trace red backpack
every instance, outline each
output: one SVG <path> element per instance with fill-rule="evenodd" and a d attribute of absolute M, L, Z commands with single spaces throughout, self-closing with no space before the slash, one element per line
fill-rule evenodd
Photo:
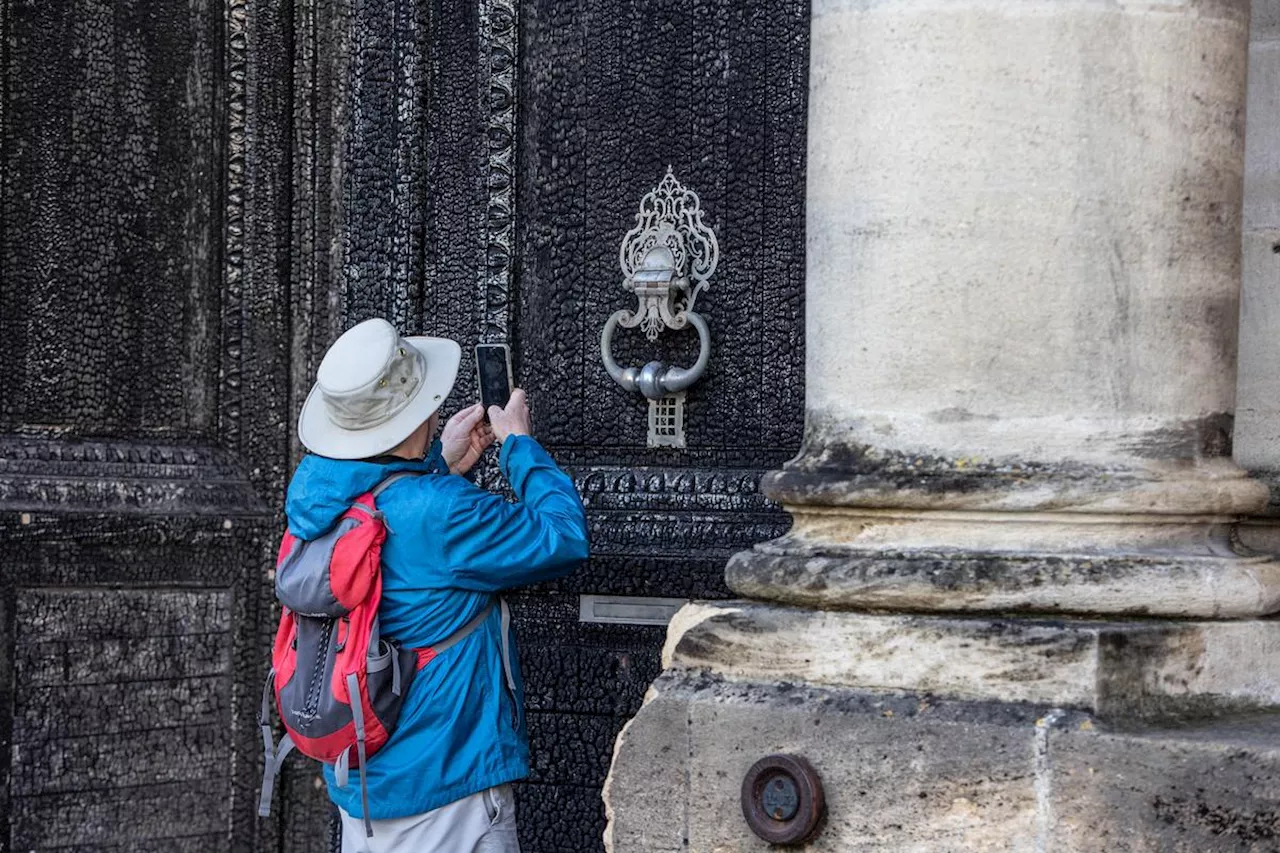
<path fill-rule="evenodd" d="M 417 670 L 478 628 L 493 609 L 492 602 L 458 631 L 440 643 L 421 649 L 404 648 L 380 635 L 378 613 L 382 590 L 381 551 L 388 530 L 375 498 L 395 481 L 416 472 L 399 472 L 384 479 L 343 514 L 329 532 L 306 542 L 285 531 L 276 567 L 276 596 L 282 607 L 258 720 L 263 736 L 265 763 L 259 814 L 268 817 L 275 778 L 292 749 L 334 766 L 338 786 L 346 786 L 350 768 L 365 768 L 368 758 L 385 744 L 396 726 L 405 694 Z M 269 721 L 273 693 L 286 734 L 276 748 Z M 367 835 L 373 836 L 364 772 L 359 780 Z"/>

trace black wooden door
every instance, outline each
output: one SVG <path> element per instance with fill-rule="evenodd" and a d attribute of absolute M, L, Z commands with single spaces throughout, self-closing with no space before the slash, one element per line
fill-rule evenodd
<path fill-rule="evenodd" d="M 250 190 L 245 165 L 246 4 L 241 0 L 6 0 L 0 6 L 0 587 L 0 837 L 0 850 L 248 850 L 273 841 L 255 816 L 254 682 L 261 678 L 266 579 L 276 522 L 270 501 L 287 469 L 289 390 L 285 307 L 269 249 L 245 259 L 273 225 L 248 235 L 243 223 L 269 195 Z"/>
<path fill-rule="evenodd" d="M 260 753 L 253 719 L 273 621 L 270 570 L 284 484 L 300 452 L 291 426 L 324 348 L 342 329 L 376 314 L 409 331 L 512 344 L 519 382 L 530 390 L 538 435 L 575 478 L 590 512 L 594 557 L 575 577 L 515 596 L 534 747 L 534 777 L 518 790 L 525 853 L 599 851 L 604 821 L 599 795 L 615 735 L 657 673 L 662 627 L 580 621 L 580 596 L 722 597 L 726 556 L 785 528 L 786 517 L 756 494 L 758 477 L 798 448 L 802 415 L 803 192 L 808 4 L 668 0 L 337 0 L 323 4 L 260 0 L 0 0 L 0 556 L 0 767 L 10 781 L 0 796 L 0 850 L 325 850 L 329 813 L 314 765 L 290 761 L 272 819 L 255 818 Z M 688 397 L 686 449 L 647 448 L 646 403 L 610 382 L 598 359 L 600 329 L 611 312 L 628 306 L 616 255 L 642 197 L 670 167 L 699 197 L 722 250 L 719 268 L 698 303 L 712 327 L 712 362 Z M 693 335 L 669 332 L 655 343 L 619 336 L 619 360 L 691 362 Z M 464 371 L 455 403 L 474 395 L 474 376 Z"/>
<path fill-rule="evenodd" d="M 411 329 L 454 337 L 468 350 L 480 340 L 510 343 L 518 381 L 530 391 L 538 437 L 573 475 L 589 509 L 594 556 L 573 578 L 516 594 L 513 604 L 522 649 L 534 760 L 533 777 L 518 789 L 521 838 L 526 853 L 601 851 L 604 816 L 600 795 L 615 736 L 658 672 L 663 627 L 580 621 L 581 596 L 724 597 L 723 570 L 728 554 L 784 531 L 787 517 L 756 492 L 760 474 L 789 458 L 800 445 L 803 405 L 803 217 L 808 4 L 800 0 L 771 4 L 666 0 L 489 0 L 466 4 L 363 0 L 333 29 L 346 40 L 328 77 L 336 124 L 313 120 L 314 139 L 333 150 L 340 205 L 319 200 L 339 251 L 329 253 L 343 326 L 379 313 Z M 642 199 L 668 168 L 697 193 L 722 250 L 719 269 L 699 303 L 712 327 L 712 356 L 705 378 L 689 392 L 684 450 L 647 447 L 647 404 L 609 380 L 599 358 L 600 332 L 610 313 L 628 306 L 616 257 Z M 618 341 L 617 357 L 639 365 L 653 357 L 688 365 L 697 353 L 693 334 L 668 333 L 651 346 L 642 335 Z M 323 804 L 306 777 L 297 785 L 286 848 L 305 850 Z M 474 375 L 464 370 L 453 404 L 464 405 L 474 396 Z M 498 485 L 490 468 L 480 480 Z"/>
<path fill-rule="evenodd" d="M 787 517 L 757 494 L 759 476 L 798 450 L 803 419 L 803 222 L 808 3 L 670 2 L 529 0 L 521 5 L 520 105 L 515 282 L 520 314 L 513 328 L 520 376 L 535 402 L 539 436 L 561 464 L 572 470 L 590 513 L 593 557 L 575 577 L 522 597 L 522 638 L 528 647 L 531 730 L 538 756 L 534 778 L 521 792 L 524 847 L 533 853 L 600 850 L 604 823 L 600 795 L 615 736 L 657 673 L 664 628 L 578 622 L 578 595 L 724 598 L 723 568 L 728 554 L 783 532 Z M 621 284 L 618 250 L 643 198 L 668 169 L 697 195 L 720 247 L 720 263 L 697 304 L 711 327 L 712 357 L 703 378 L 687 394 L 684 449 L 647 447 L 648 403 L 615 384 L 604 371 L 599 353 L 601 329 L 612 312 L 637 305 Z M 695 331 L 664 332 L 652 345 L 638 329 L 615 336 L 618 363 L 640 365 L 654 359 L 689 366 L 698 355 Z"/>

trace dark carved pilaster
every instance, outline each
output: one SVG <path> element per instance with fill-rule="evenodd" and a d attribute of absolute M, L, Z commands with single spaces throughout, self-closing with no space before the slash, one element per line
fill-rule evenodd
<path fill-rule="evenodd" d="M 512 332 L 512 314 L 513 260 L 515 256 L 515 224 L 517 209 L 516 131 L 519 55 L 519 9 L 516 0 L 481 0 L 480 68 L 487 71 L 488 86 L 481 77 L 481 114 L 487 116 L 487 143 L 488 147 L 487 178 L 488 200 L 485 217 L 486 256 L 481 278 L 481 291 L 484 307 L 484 339 L 487 343 L 508 341 Z"/>

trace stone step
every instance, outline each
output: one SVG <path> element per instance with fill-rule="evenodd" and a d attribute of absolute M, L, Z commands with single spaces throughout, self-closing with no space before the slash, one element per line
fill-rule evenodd
<path fill-rule="evenodd" d="M 809 610 L 741 601 L 689 604 L 671 621 L 663 666 L 707 670 L 731 679 L 813 684 L 866 690 L 905 691 L 961 699 L 1035 703 L 1089 711 L 1104 717 L 1148 719 L 1201 716 L 1280 707 L 1280 621 L 1266 619 L 1234 621 L 1092 621 L 883 614 Z"/>

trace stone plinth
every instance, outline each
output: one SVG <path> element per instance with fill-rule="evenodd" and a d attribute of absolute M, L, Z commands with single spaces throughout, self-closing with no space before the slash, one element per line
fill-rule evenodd
<path fill-rule="evenodd" d="M 743 601 L 694 604 L 683 609 L 671 623 L 664 658 L 665 668 L 700 669 L 726 679 L 757 683 L 802 683 L 880 691 L 909 691 L 954 699 L 1030 703 L 1088 711 L 1112 719 L 1177 719 L 1227 711 L 1242 712 L 1280 708 L 1280 622 L 1268 619 L 1233 622 L 1152 621 L 1063 621 L 852 613 L 789 608 Z"/>
<path fill-rule="evenodd" d="M 806 755 L 823 779 L 829 811 L 821 835 L 804 850 L 883 853 L 1270 853 L 1280 835 L 1280 724 L 1267 716 L 1169 729 L 1115 728 L 1087 714 L 1031 704 L 959 701 L 928 696 L 725 680 L 696 670 L 676 669 L 658 679 L 645 706 L 619 737 L 604 800 L 612 818 L 606 839 L 608 850 L 653 853 L 743 853 L 773 849 L 752 834 L 743 819 L 739 799 L 741 780 L 754 761 L 767 753 L 786 752 Z"/>

